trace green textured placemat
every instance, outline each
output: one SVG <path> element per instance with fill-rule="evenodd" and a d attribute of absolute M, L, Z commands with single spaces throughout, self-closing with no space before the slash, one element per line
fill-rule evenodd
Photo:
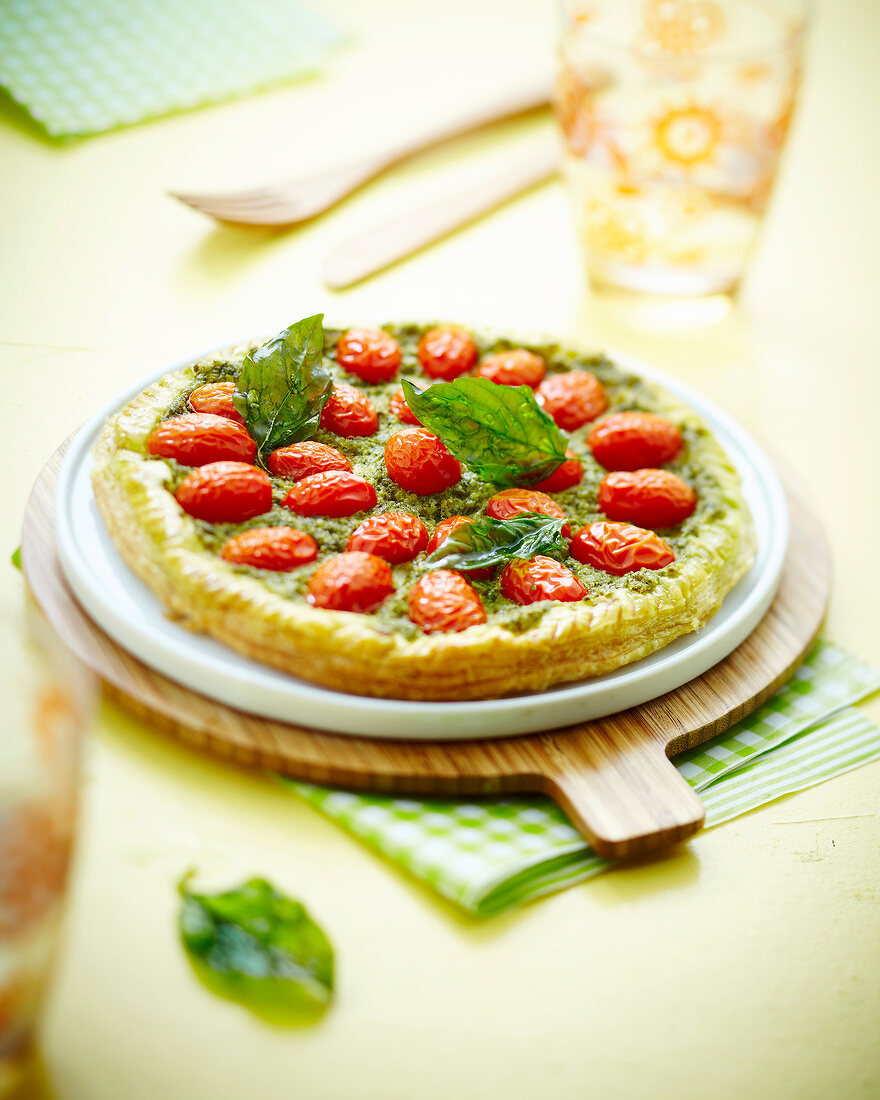
<path fill-rule="evenodd" d="M 298 794 L 366 844 L 471 913 L 488 916 L 584 880 L 613 865 L 590 849 L 554 802 L 541 797 L 473 801 L 399 798 L 350 793 L 286 780 Z M 710 741 L 674 758 L 677 769 L 700 794 L 707 810 L 706 827 L 711 827 L 784 795 L 815 784 L 880 757 L 880 726 L 849 705 L 880 688 L 880 671 L 829 643 L 819 643 L 790 681 L 749 717 Z"/>
<path fill-rule="evenodd" d="M 0 0 L 0 85 L 52 136 L 84 135 L 240 95 L 315 71 L 342 36 L 331 24 L 295 0 Z"/>

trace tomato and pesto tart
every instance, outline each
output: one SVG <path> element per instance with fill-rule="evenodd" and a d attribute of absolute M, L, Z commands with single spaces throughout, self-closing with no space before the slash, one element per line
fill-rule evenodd
<path fill-rule="evenodd" d="M 737 473 L 701 418 L 662 388 L 602 356 L 544 340 L 524 340 L 443 324 L 325 329 L 320 316 L 303 319 L 264 343 L 233 347 L 162 377 L 107 422 L 95 447 L 93 482 L 97 503 L 120 554 L 182 624 L 267 665 L 339 691 L 391 698 L 437 700 L 490 698 L 595 676 L 640 659 L 705 623 L 754 560 L 754 534 Z"/>

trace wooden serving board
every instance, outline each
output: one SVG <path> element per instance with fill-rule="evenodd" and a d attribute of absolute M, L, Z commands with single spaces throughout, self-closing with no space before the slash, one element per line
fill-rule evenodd
<path fill-rule="evenodd" d="M 700 829 L 704 819 L 703 804 L 667 758 L 705 741 L 750 713 L 786 680 L 802 660 L 817 635 L 825 611 L 830 585 L 830 560 L 823 530 L 796 489 L 786 480 L 792 534 L 779 592 L 763 621 L 732 654 L 697 679 L 650 702 L 603 719 L 533 735 L 465 742 L 389 741 L 327 733 L 254 716 L 195 693 L 143 664 L 107 636 L 82 610 L 66 584 L 54 550 L 54 488 L 66 444 L 55 453 L 40 474 L 26 507 L 22 539 L 23 565 L 29 588 L 58 634 L 88 667 L 101 676 L 109 693 L 151 725 L 192 746 L 245 766 L 267 768 L 320 784 L 423 795 L 467 796 L 538 792 L 554 797 L 594 848 L 603 855 L 617 857 L 639 854 L 685 839 Z"/>

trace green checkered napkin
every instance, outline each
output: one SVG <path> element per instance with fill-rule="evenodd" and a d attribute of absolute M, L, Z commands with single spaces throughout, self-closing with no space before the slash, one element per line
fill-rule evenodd
<path fill-rule="evenodd" d="M 398 798 L 358 794 L 287 781 L 302 797 L 372 848 L 474 915 L 488 916 L 589 878 L 613 864 L 591 850 L 553 802 L 540 796 L 477 801 Z M 707 810 L 706 827 L 714 826 L 777 798 L 818 783 L 880 757 L 880 726 L 849 705 L 880 688 L 880 671 L 829 643 L 819 643 L 792 679 L 753 714 L 718 737 L 675 758 L 679 773 L 699 792 Z"/>
<path fill-rule="evenodd" d="M 91 134 L 172 112 L 226 99 L 315 71 L 342 36 L 334 27 L 295 0 L 0 0 L 0 84 L 52 137 Z"/>

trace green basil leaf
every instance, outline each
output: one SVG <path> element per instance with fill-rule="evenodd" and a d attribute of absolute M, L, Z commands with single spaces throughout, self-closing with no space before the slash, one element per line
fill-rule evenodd
<path fill-rule="evenodd" d="M 183 899 L 179 920 L 180 936 L 196 973 L 212 991 L 242 1004 L 273 1022 L 291 1022 L 323 1010 L 330 1001 L 334 979 L 333 949 L 325 934 L 300 903 L 281 894 L 267 881 L 255 877 L 234 890 L 213 894 L 200 894 L 189 890 L 190 872 L 181 881 L 178 889 Z"/>
<path fill-rule="evenodd" d="M 318 314 L 293 324 L 245 358 L 233 398 L 234 405 L 244 419 L 249 432 L 256 442 L 261 456 L 277 448 L 310 438 L 318 427 L 322 410 L 332 391 L 332 376 L 323 363 L 323 315 Z"/>
<path fill-rule="evenodd" d="M 448 537 L 426 560 L 435 567 L 467 570 L 498 565 L 517 559 L 527 559 L 547 551 L 567 552 L 567 542 L 560 532 L 569 520 L 533 513 L 522 513 L 508 520 L 501 520 L 483 516 L 471 522 L 459 524 Z"/>
<path fill-rule="evenodd" d="M 22 567 L 21 546 L 18 546 L 13 552 L 11 556 L 11 564 L 17 569 L 21 571 Z"/>
<path fill-rule="evenodd" d="M 436 384 L 420 392 L 405 378 L 402 382 L 408 404 L 420 422 L 441 439 L 451 453 L 484 480 L 503 486 L 534 484 L 550 476 L 565 460 L 566 441 L 551 417 L 542 410 L 530 388 L 498 385 L 480 377 L 461 377 L 452 382 Z"/>

